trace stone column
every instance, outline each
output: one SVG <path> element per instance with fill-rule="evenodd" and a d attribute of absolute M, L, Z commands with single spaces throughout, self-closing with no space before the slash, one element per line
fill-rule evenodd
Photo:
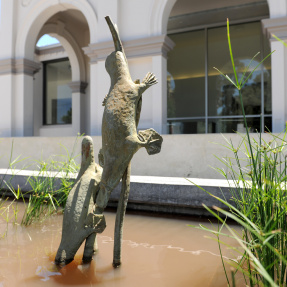
<path fill-rule="evenodd" d="M 287 15 L 287 4 L 286 0 L 267 0 L 269 6 L 269 10 L 270 18 L 276 18 L 283 17 Z"/>
<path fill-rule="evenodd" d="M 1 94 L 0 98 L 1 98 L 0 112 L 1 116 L 0 127 L 0 137 L 11 137 L 12 135 L 12 109 L 13 79 L 13 75 L 11 69 L 12 64 L 12 60 L 10 59 L 8 60 L 4 60 L 0 61 L 0 78 Z"/>
<path fill-rule="evenodd" d="M 7 97 L 1 104 L 2 108 L 0 108 L 4 119 L 0 124 L 0 136 L 33 136 L 33 127 L 34 123 L 33 112 L 33 74 L 40 69 L 40 64 L 26 59 L 8 59 L 0 61 L 0 83 Z"/>
<path fill-rule="evenodd" d="M 164 35 L 160 35 L 126 42 L 123 43 L 128 59 L 133 57 L 133 60 L 139 59 L 142 57 L 150 58 L 150 69 L 155 75 L 158 80 L 158 84 L 151 87 L 152 98 L 151 103 L 151 118 L 152 126 L 158 133 L 165 134 L 167 131 L 167 63 L 167 56 L 169 51 L 174 48 L 174 43 L 168 36 Z M 142 114 L 144 117 L 145 111 L 143 110 Z"/>
<path fill-rule="evenodd" d="M 287 74 L 287 48 L 280 42 L 275 39 L 272 35 L 275 35 L 287 43 L 287 17 L 279 17 L 281 18 L 268 19 L 262 20 L 263 27 L 268 36 L 270 40 L 271 47 L 271 51 L 275 51 L 271 57 L 272 88 L 272 131 L 276 133 L 282 132 L 286 128 L 287 116 L 287 80 L 286 82 Z"/>
<path fill-rule="evenodd" d="M 12 117 L 12 107 L 13 103 L 12 100 L 12 96 L 14 88 L 14 78 L 12 72 L 13 61 L 14 55 L 14 44 L 15 34 L 14 23 L 16 15 L 15 1 L 2 0 L 1 4 L 1 13 L 0 34 L 3 40 L 1 41 L 0 58 L 0 84 L 1 88 L 0 103 L 0 113 L 1 117 L 0 124 L 0 137 L 8 137 L 12 136 L 12 126 L 13 122 Z"/>
<path fill-rule="evenodd" d="M 71 87 L 72 95 L 72 124 L 73 134 L 82 133 L 86 130 L 85 129 L 84 115 L 85 113 L 83 101 L 83 97 L 85 94 L 85 90 L 87 86 L 87 83 L 80 81 L 74 81 L 69 84 L 70 89 Z"/>
<path fill-rule="evenodd" d="M 105 69 L 105 60 L 108 55 L 113 51 L 113 41 L 98 43 L 91 44 L 87 47 L 84 48 L 84 52 L 90 59 L 90 108 L 90 135 L 101 135 L 102 114 L 104 109 L 102 105 L 102 102 L 105 96 L 109 92 L 110 82 L 109 76 Z"/>

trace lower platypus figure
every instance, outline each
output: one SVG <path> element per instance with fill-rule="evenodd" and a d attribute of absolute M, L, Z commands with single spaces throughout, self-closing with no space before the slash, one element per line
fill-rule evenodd
<path fill-rule="evenodd" d="M 82 145 L 82 158 L 80 171 L 68 196 L 63 217 L 62 236 L 60 245 L 56 255 L 55 262 L 58 265 L 63 265 L 67 264 L 73 260 L 76 253 L 82 243 L 86 240 L 83 257 L 83 261 L 91 261 L 96 248 L 96 233 L 98 233 L 105 228 L 105 223 L 104 219 L 96 224 L 92 224 L 92 215 L 95 199 L 98 191 L 102 173 L 102 169 L 99 165 L 95 163 L 93 145 L 91 137 L 87 136 L 83 138 Z M 91 221 L 91 223 L 87 225 L 86 221 Z"/>

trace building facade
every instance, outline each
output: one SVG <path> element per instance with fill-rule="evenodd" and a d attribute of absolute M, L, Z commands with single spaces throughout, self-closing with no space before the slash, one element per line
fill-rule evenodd
<path fill-rule="evenodd" d="M 205 0 L 201 1 L 191 0 L 48 0 L 1 0 L 0 45 L 0 84 L 1 88 L 0 103 L 0 137 L 45 136 L 73 136 L 84 133 L 97 136 L 101 134 L 102 102 L 110 87 L 110 80 L 105 68 L 105 59 L 113 49 L 113 42 L 104 17 L 108 15 L 118 25 L 133 79 L 143 79 L 147 72 L 152 71 L 157 77 L 159 83 L 150 88 L 143 96 L 143 105 L 139 129 L 153 128 L 162 134 L 225 133 L 244 130 L 238 93 L 213 67 L 220 69 L 224 73 L 232 75 L 226 36 L 226 18 L 230 17 L 231 29 L 231 39 L 233 44 L 235 61 L 239 75 L 243 73 L 254 55 L 259 52 L 252 65 L 256 66 L 271 51 L 276 50 L 256 71 L 248 80 L 242 92 L 248 123 L 252 131 L 260 130 L 260 124 L 273 132 L 281 132 L 286 128 L 287 114 L 287 85 L 285 73 L 287 69 L 287 49 L 272 37 L 272 33 L 286 41 L 287 37 L 287 0 L 217 0 Z M 38 40 L 47 33 L 59 40 L 60 44 L 46 47 L 37 47 Z"/>

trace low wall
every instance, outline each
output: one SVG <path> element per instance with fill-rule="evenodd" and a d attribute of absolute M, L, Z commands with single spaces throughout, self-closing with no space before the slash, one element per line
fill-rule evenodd
<path fill-rule="evenodd" d="M 242 138 L 236 134 L 224 134 L 224 138 L 222 134 L 196 134 L 194 135 L 163 135 L 163 143 L 161 152 L 157 155 L 149 156 L 144 148 L 140 149 L 135 155 L 132 161 L 132 175 L 174 177 L 186 177 L 199 178 L 222 179 L 222 175 L 213 168 L 225 168 L 224 164 L 219 161 L 215 156 L 219 158 L 232 157 L 233 155 L 229 149 L 225 147 L 226 143 L 225 138 L 232 141 L 236 147 Z M 14 167 L 22 169 L 37 169 L 40 160 L 48 162 L 51 157 L 55 159 L 61 160 L 60 155 L 66 155 L 67 151 L 71 153 L 75 144 L 74 155 L 80 155 L 80 139 L 76 143 L 76 138 L 70 137 L 21 137 L 17 138 L 0 138 L 0 168 L 7 168 L 9 165 L 9 159 L 12 151 L 12 161 L 19 157 L 24 160 L 17 163 Z M 93 136 L 96 155 L 101 146 L 101 136 Z M 262 136 L 269 141 L 269 136 L 265 134 Z M 78 157 L 76 162 L 80 163 L 80 157 Z M 254 137 L 259 137 L 255 133 Z"/>
<path fill-rule="evenodd" d="M 131 210 L 135 210 L 160 213 L 202 216 L 210 216 L 209 212 L 201 205 L 204 204 L 210 208 L 217 206 L 226 210 L 226 206 L 208 193 L 227 200 L 232 204 L 229 182 L 227 180 L 209 179 L 196 179 L 192 178 L 188 179 L 173 177 L 131 176 L 130 193 L 127 209 Z M 8 195 L 12 195 L 5 183 L 6 182 L 15 190 L 19 188 L 28 198 L 32 188 L 28 181 L 29 177 L 39 176 L 39 173 L 34 171 L 12 170 L 0 169 L 0 193 Z M 120 197 L 121 187 L 121 182 L 111 194 L 108 206 L 112 207 L 116 207 Z M 52 178 L 55 188 L 60 187 L 60 179 L 61 175 L 57 173 L 41 174 L 38 180 L 43 179 L 48 176 Z M 74 181 L 76 174 L 69 174 L 71 181 Z"/>

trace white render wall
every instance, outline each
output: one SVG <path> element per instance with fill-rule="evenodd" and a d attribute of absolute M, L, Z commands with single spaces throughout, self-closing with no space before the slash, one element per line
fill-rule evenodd
<path fill-rule="evenodd" d="M 132 175 L 151 176 L 180 177 L 223 179 L 223 176 L 213 168 L 223 169 L 227 170 L 224 164 L 217 159 L 235 158 L 233 154 L 226 146 L 227 145 L 225 138 L 231 140 L 234 146 L 237 147 L 242 138 L 238 135 L 234 134 L 224 134 L 225 139 L 221 134 L 196 134 L 194 135 L 163 135 L 163 141 L 161 153 L 155 155 L 149 156 L 144 148 L 141 148 L 134 156 L 132 160 Z M 37 169 L 40 160 L 47 163 L 51 159 L 63 161 L 63 157 L 59 155 L 67 155 L 66 149 L 71 155 L 77 137 L 28 137 L 22 138 L 18 137 L 16 138 L 0 138 L 0 169 L 9 167 L 9 160 L 13 142 L 13 152 L 12 161 L 18 157 L 25 159 L 12 167 L 15 168 L 31 170 Z M 96 162 L 98 162 L 97 156 L 98 152 L 101 147 L 101 136 L 93 136 L 94 148 Z M 73 156 L 78 155 L 76 161 L 80 164 L 80 156 L 81 140 L 78 140 Z M 271 138 L 268 134 L 264 134 L 263 138 L 267 143 Z M 252 133 L 252 136 L 259 142 L 258 135 Z M 241 159 L 246 157 L 239 153 Z M 277 136 L 283 137 L 281 134 Z"/>
<path fill-rule="evenodd" d="M 40 136 L 45 137 L 69 136 L 74 137 L 80 132 L 97 136 L 101 134 L 101 124 L 103 108 L 102 101 L 109 89 L 110 83 L 109 77 L 105 69 L 105 58 L 113 49 L 111 35 L 104 17 L 110 15 L 113 21 L 117 23 L 129 62 L 132 79 L 142 79 L 148 71 L 154 72 L 159 80 L 159 84 L 152 87 L 143 94 L 143 105 L 139 129 L 153 128 L 164 135 L 166 131 L 166 67 L 167 63 L 166 56 L 168 50 L 172 49 L 173 44 L 166 35 L 168 18 L 171 10 L 176 0 L 47 0 L 1 0 L 1 14 L 0 37 L 1 41 L 0 58 L 0 137 Z M 42 73 L 40 61 L 64 56 L 68 56 L 72 66 L 72 83 L 76 87 L 73 93 L 73 124 L 60 126 L 42 126 Z M 280 132 L 285 128 L 287 119 L 287 50 L 272 38 L 273 33 L 280 37 L 287 42 L 287 0 L 268 0 L 270 12 L 270 19 L 262 20 L 264 31 L 270 35 L 271 49 L 277 49 L 272 56 L 272 90 L 273 132 Z M 58 51 L 51 54 L 35 55 L 35 45 L 40 36 L 45 33 L 49 33 L 58 38 L 66 51 Z M 66 19 L 50 18 L 61 12 L 66 13 L 71 9 L 81 12 L 84 30 L 73 23 L 68 23 Z M 49 22 L 49 18 L 54 20 Z"/>
<path fill-rule="evenodd" d="M 79 133 L 97 135 L 101 134 L 102 107 L 101 102 L 109 90 L 110 80 L 104 65 L 106 56 L 113 50 L 112 38 L 104 17 L 109 15 L 118 26 L 130 66 L 131 73 L 133 78 L 143 79 L 147 72 L 154 72 L 159 80 L 159 84 L 150 88 L 144 95 L 143 107 L 139 129 L 152 128 L 163 134 L 166 130 L 166 59 L 167 51 L 172 48 L 173 44 L 166 36 L 167 20 L 171 9 L 176 0 L 109 0 L 103 1 L 91 0 L 1 0 L 1 17 L 0 36 L 1 40 L 0 63 L 1 104 L 0 109 L 0 136 L 75 136 Z M 72 125 L 54 126 L 42 126 L 42 104 L 39 99 L 42 87 L 41 79 L 42 75 L 40 61 L 61 55 L 60 51 L 48 55 L 44 53 L 39 56 L 35 55 L 35 46 L 38 39 L 46 32 L 57 38 L 65 49 L 72 66 L 72 82 L 74 86 L 79 83 L 78 90 L 73 91 L 73 116 Z M 67 20 L 67 16 L 71 9 L 80 12 L 79 26 Z M 66 16 L 61 18 L 60 12 Z"/>

